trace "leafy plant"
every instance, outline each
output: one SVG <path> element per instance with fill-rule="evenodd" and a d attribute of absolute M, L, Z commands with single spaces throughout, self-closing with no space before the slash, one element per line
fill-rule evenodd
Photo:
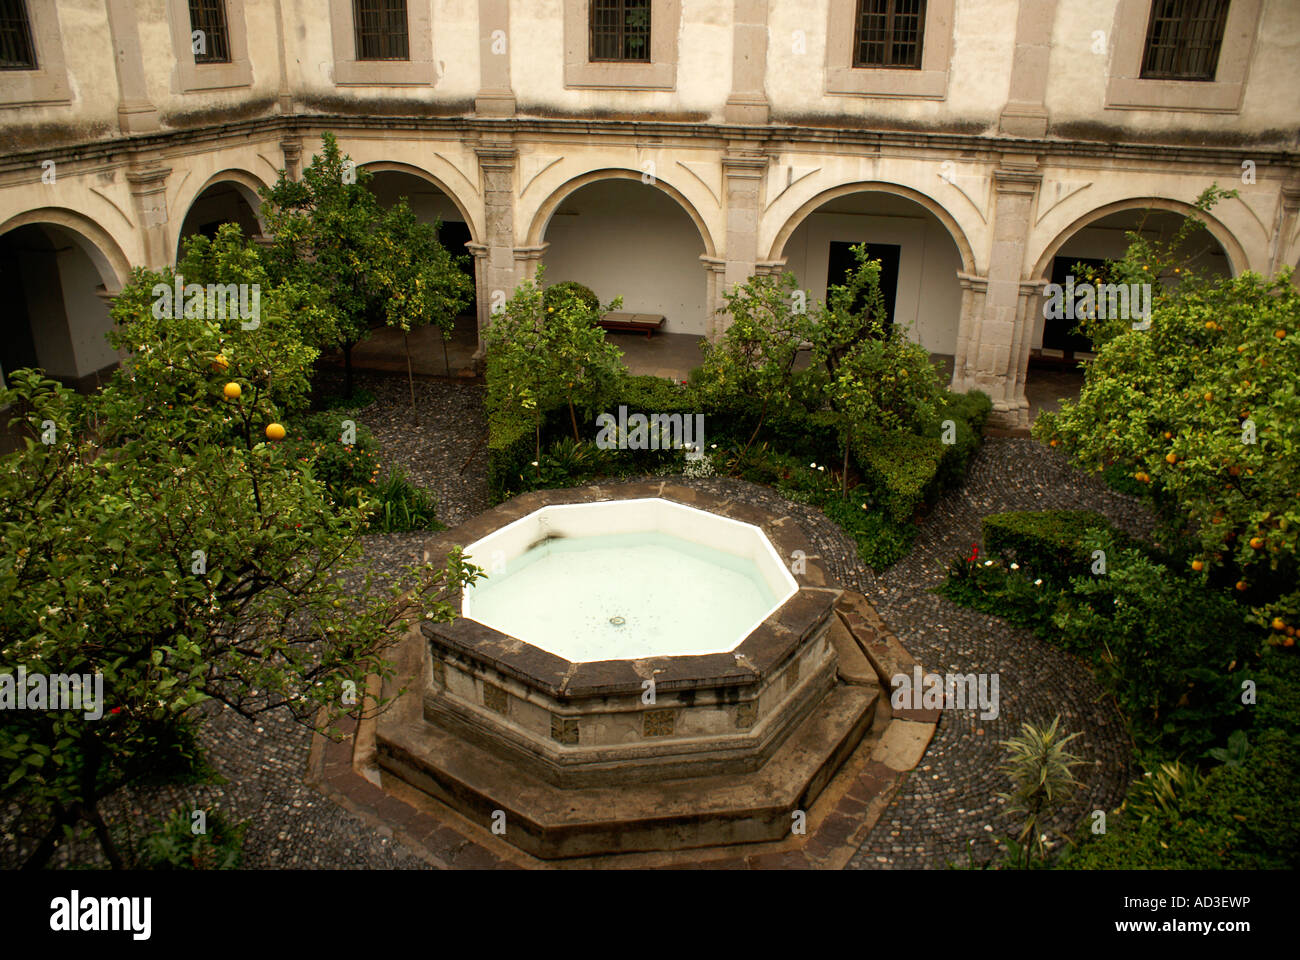
<path fill-rule="evenodd" d="M 246 823 L 231 824 L 218 810 L 207 812 L 204 832 L 195 834 L 190 814 L 183 810 L 179 810 L 163 820 L 157 830 L 143 838 L 136 866 L 141 869 L 164 870 L 236 870 L 240 865 Z"/>
<path fill-rule="evenodd" d="M 1007 750 L 1010 759 L 1002 769 L 1012 780 L 1013 791 L 997 795 L 1007 801 L 1006 813 L 1023 817 L 1023 824 L 1015 839 L 1022 845 L 1018 851 L 1027 865 L 1031 852 L 1041 860 L 1046 858 L 1046 842 L 1045 823 L 1072 795 L 1079 785 L 1072 769 L 1084 762 L 1064 749 L 1079 733 L 1062 736 L 1058 716 L 1045 728 L 1028 723 L 1022 724 L 1021 735 L 1000 742 Z"/>

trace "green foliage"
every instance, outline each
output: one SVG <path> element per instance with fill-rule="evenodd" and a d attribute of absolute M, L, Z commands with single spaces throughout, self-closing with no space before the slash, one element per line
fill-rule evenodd
<path fill-rule="evenodd" d="M 236 870 L 240 865 L 246 823 L 232 824 L 217 810 L 206 813 L 205 833 L 194 834 L 189 811 L 179 810 L 163 820 L 157 830 L 142 839 L 136 867 L 141 869 L 164 870 Z"/>
<path fill-rule="evenodd" d="M 1139 785 L 1156 777 L 1142 778 L 1129 795 L 1136 801 L 1109 818 L 1105 835 L 1085 836 L 1077 850 L 1062 862 L 1068 869 L 1295 869 L 1300 863 L 1300 757 L 1292 735 L 1276 729 L 1266 732 L 1239 764 L 1216 767 L 1198 784 L 1197 777 L 1185 772 L 1180 786 L 1175 786 L 1171 773 L 1160 786 Z M 1158 793 L 1163 802 L 1151 799 Z"/>
<path fill-rule="evenodd" d="M 544 292 L 544 306 L 553 308 L 561 304 L 564 300 L 572 298 L 577 299 L 587 310 L 598 311 L 600 307 L 599 298 L 589 287 L 575 281 L 563 281 L 546 288 Z"/>
<path fill-rule="evenodd" d="M 343 443 L 346 417 L 331 412 L 317 412 L 290 419 L 285 423 L 286 437 L 278 446 L 281 454 L 289 461 L 304 464 L 314 478 L 325 484 L 334 504 L 356 506 L 365 490 L 373 484 L 379 472 L 378 446 L 369 430 L 361 424 L 355 424 L 355 443 Z"/>
<path fill-rule="evenodd" d="M 1046 834 L 1043 826 L 1072 795 L 1079 785 L 1072 769 L 1084 762 L 1064 749 L 1079 733 L 1064 735 L 1059 728 L 1060 717 L 1056 716 L 1045 729 L 1026 722 L 1021 726 L 1021 735 L 999 742 L 1007 749 L 1008 759 L 1002 770 L 1013 782 L 1012 792 L 997 795 L 1006 801 L 1005 813 L 1023 818 L 1022 826 L 1016 838 L 1019 845 L 1016 851 L 1027 865 L 1032 852 L 1041 860 L 1046 858 Z"/>
<path fill-rule="evenodd" d="M 880 507 L 897 523 L 907 522 L 935 489 L 935 480 L 943 454 L 943 446 L 938 438 L 922 437 L 910 432 L 898 431 L 880 436 L 873 441 L 862 438 L 855 439 L 854 453 L 867 485 L 878 492 Z"/>
<path fill-rule="evenodd" d="M 1105 517 L 1093 511 L 1083 510 L 1050 510 L 1046 511 L 1014 511 L 986 515 L 982 521 L 983 541 L 989 554 L 1000 556 L 1006 563 L 1015 562 L 1027 573 L 1060 582 L 1074 575 L 1089 574 L 1092 563 L 1089 535 L 1099 532 L 1113 536 L 1115 532 Z"/>
<path fill-rule="evenodd" d="M 1150 330 L 1112 323 L 1093 331 L 1100 343 L 1077 402 L 1066 402 L 1056 414 L 1044 414 L 1035 425 L 1035 437 L 1062 443 L 1078 466 L 1091 471 L 1119 470 L 1145 488 L 1162 518 L 1161 541 L 1186 543 L 1208 579 L 1241 580 L 1253 623 L 1300 619 L 1300 571 L 1296 559 L 1300 509 L 1295 480 L 1300 468 L 1300 295 L 1286 270 L 1270 281 L 1249 272 L 1233 278 L 1203 279 L 1182 266 L 1170 266 L 1171 250 L 1136 236 L 1124 259 L 1108 266 L 1121 283 L 1156 277 Z M 1201 199 L 1202 210 L 1225 194 L 1212 189 Z"/>
<path fill-rule="evenodd" d="M 402 469 L 395 467 L 373 488 L 372 495 L 377 502 L 371 525 L 372 529 L 382 533 L 403 532 L 418 530 L 440 529 L 441 525 L 436 519 L 436 505 L 434 499 L 427 492 L 411 483 Z"/>
<path fill-rule="evenodd" d="M 305 395 L 312 350 L 297 339 L 272 287 L 263 293 L 262 325 L 254 332 L 198 317 L 156 321 L 147 295 L 154 277 L 140 271 L 113 308 L 120 339 L 134 354 L 98 394 L 81 398 L 32 372 L 15 372 L 0 404 L 11 405 L 26 442 L 0 463 L 0 596 L 0 663 L 32 673 L 102 674 L 107 711 L 99 720 L 77 711 L 14 711 L 0 727 L 0 802 L 18 805 L 46 831 L 31 860 L 42 864 L 66 829 L 96 821 L 99 800 L 121 787 L 154 776 L 157 770 L 194 768 L 191 710 L 206 699 L 217 699 L 244 715 L 285 706 L 302 722 L 330 725 L 345 711 L 344 690 L 363 689 L 367 676 L 392 674 L 382 653 L 416 617 L 452 618 L 451 597 L 475 573 L 454 554 L 442 569 L 425 564 L 379 582 L 362 562 L 359 538 L 368 528 L 368 509 L 333 503 L 327 486 L 289 448 L 265 441 L 265 426 Z M 226 236 L 214 246 L 237 260 L 245 256 Z M 47 419 L 57 426 L 55 443 L 36 442 Z M 223 396 L 227 379 L 243 386 L 238 399 Z M 230 367 L 213 369 L 220 349 Z M 123 862 L 115 850 L 105 849 L 111 863 Z"/>

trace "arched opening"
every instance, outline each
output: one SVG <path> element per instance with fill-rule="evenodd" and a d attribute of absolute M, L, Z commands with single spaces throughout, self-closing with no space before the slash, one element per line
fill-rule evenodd
<path fill-rule="evenodd" d="M 0 372 L 27 367 L 40 367 L 52 378 L 83 392 L 94 389 L 123 356 L 109 345 L 106 336 L 112 325 L 109 314 L 110 298 L 119 290 L 118 281 L 103 252 L 91 241 L 71 227 L 48 222 L 30 222 L 15 227 L 0 235 L 0 280 L 7 292 L 6 309 L 0 313 Z"/>
<path fill-rule="evenodd" d="M 622 296 L 621 314 L 663 324 L 659 331 L 611 330 L 609 336 L 625 351 L 625 361 L 633 372 L 658 373 L 691 368 L 699 363 L 698 340 L 708 332 L 708 274 L 699 258 L 710 250 L 694 217 L 665 185 L 642 183 L 639 178 L 613 172 L 580 185 L 555 201 L 537 239 L 544 243 L 545 286 L 572 280 L 592 288 L 603 304 Z"/>
<path fill-rule="evenodd" d="M 951 377 L 962 305 L 962 291 L 958 275 L 966 266 L 964 236 L 959 244 L 948 224 L 919 201 L 900 194 L 869 189 L 836 194 L 809 209 L 782 232 L 786 237 L 774 254 L 785 258 L 786 269 L 794 273 L 803 289 L 809 290 L 814 300 L 825 298 L 828 287 L 842 282 L 855 263 L 850 247 L 866 242 L 869 255 L 881 261 L 881 289 L 891 321 L 905 330 L 908 336 L 930 352 L 945 379 Z"/>
<path fill-rule="evenodd" d="M 1135 232 L 1155 242 L 1168 242 L 1182 225 L 1185 214 L 1177 210 L 1153 208 L 1130 208 L 1086 217 L 1074 224 L 1043 252 L 1035 268 L 1035 278 L 1051 284 L 1083 284 L 1087 278 L 1078 275 L 1078 267 L 1100 271 L 1105 261 L 1122 258 L 1130 243 L 1129 233 Z M 1025 392 L 1032 419 L 1040 410 L 1056 410 L 1062 397 L 1076 397 L 1084 380 L 1078 362 L 1092 358 L 1091 343 L 1078 329 L 1078 320 L 1069 309 L 1063 317 L 1047 316 L 1047 299 L 1039 296 L 1031 318 L 1033 328 L 1025 380 Z M 1230 276 L 1234 273 L 1230 253 L 1209 229 L 1195 231 L 1177 252 L 1180 259 L 1186 258 L 1189 267 L 1199 273 L 1214 276 Z"/>
<path fill-rule="evenodd" d="M 462 208 L 452 196 L 426 176 L 384 163 L 366 166 L 372 174 L 369 186 L 382 207 L 389 208 L 403 197 L 419 222 L 438 224 L 438 240 L 454 257 L 462 260 L 462 269 L 474 284 L 475 262 L 466 245 L 474 242 L 472 229 Z M 413 331 L 410 338 L 414 372 L 429 375 L 444 375 L 473 368 L 473 355 L 478 345 L 476 295 L 456 317 L 450 340 L 445 341 L 438 330 L 430 326 Z M 395 369 L 406 372 L 406 352 L 400 331 L 379 328 L 374 331 L 370 340 L 358 346 L 353 355 L 354 363 L 374 369 Z"/>
<path fill-rule="evenodd" d="M 187 238 L 197 235 L 213 238 L 221 226 L 228 222 L 236 223 L 245 237 L 251 238 L 263 235 L 263 228 L 259 216 L 261 202 L 252 184 L 232 179 L 221 179 L 219 175 L 196 196 L 183 220 L 177 243 L 177 260 L 181 257 Z"/>

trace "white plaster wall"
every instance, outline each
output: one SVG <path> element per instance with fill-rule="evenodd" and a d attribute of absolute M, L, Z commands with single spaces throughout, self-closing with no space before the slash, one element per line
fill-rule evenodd
<path fill-rule="evenodd" d="M 829 0 L 773 0 L 769 5 L 769 41 L 767 51 L 767 92 L 774 119 L 828 117 L 886 118 L 889 126 L 952 124 L 994 129 L 1009 88 L 1017 8 L 1017 0 L 958 0 L 955 6 L 949 84 L 944 100 L 826 95 L 825 74 Z M 796 53 L 795 31 L 803 31 L 806 53 Z"/>
<path fill-rule="evenodd" d="M 76 355 L 72 345 L 69 325 L 65 320 L 65 311 L 55 257 L 46 251 L 20 254 L 23 289 L 37 362 L 51 376 L 77 377 Z"/>
<path fill-rule="evenodd" d="M 105 336 L 112 327 L 108 305 L 95 292 L 102 281 L 90 258 L 78 247 L 58 253 L 59 278 L 73 356 L 76 376 L 86 376 L 117 361 L 120 355 L 111 348 Z"/>
<path fill-rule="evenodd" d="M 664 118 L 681 119 L 685 113 L 696 119 L 721 121 L 732 78 L 733 5 L 731 0 L 683 0 L 678 35 L 678 61 L 674 91 L 636 91 L 564 88 L 564 49 L 563 0 L 511 0 L 510 27 L 512 36 L 511 75 L 520 114 L 553 112 L 634 115 L 639 118 L 650 112 L 668 115 Z"/>
<path fill-rule="evenodd" d="M 665 332 L 705 335 L 707 274 L 699 258 L 705 247 L 694 224 L 674 200 L 657 189 L 629 180 L 612 180 L 588 185 L 566 198 L 546 228 L 545 285 L 571 279 L 589 285 L 604 303 L 621 294 L 625 312 L 661 314 L 667 318 Z"/>
<path fill-rule="evenodd" d="M 787 268 L 799 278 L 801 287 L 810 291 L 812 300 L 825 300 L 829 245 L 834 241 L 891 244 L 900 246 L 898 288 L 894 311 L 895 321 L 907 329 L 908 336 L 932 353 L 955 354 L 962 293 L 956 276 L 961 266 L 957 251 L 943 226 L 931 216 L 890 212 L 880 216 L 869 213 L 816 213 L 812 214 L 795 230 L 786 246 Z M 894 197 L 874 195 L 869 199 L 883 212 L 918 208 Z"/>
<path fill-rule="evenodd" d="M 1173 131 L 1221 131 L 1234 137 L 1265 131 L 1284 131 L 1283 139 L 1293 144 L 1300 103 L 1297 64 L 1300 60 L 1300 4 L 1290 0 L 1264 0 L 1240 113 L 1203 113 L 1185 110 L 1106 109 L 1106 92 L 1115 50 L 1114 30 L 1118 0 L 1059 0 L 1045 102 L 1053 123 L 1100 123 L 1118 128 L 1145 141 Z M 1097 55 L 1092 49 L 1094 30 L 1105 33 L 1106 53 Z"/>

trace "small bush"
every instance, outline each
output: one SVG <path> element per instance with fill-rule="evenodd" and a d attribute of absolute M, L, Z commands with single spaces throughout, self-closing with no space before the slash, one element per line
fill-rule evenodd
<path fill-rule="evenodd" d="M 876 492 L 880 507 L 887 512 L 891 520 L 901 524 L 911 520 L 932 490 L 943 453 L 943 445 L 937 437 L 922 437 L 909 432 L 894 432 L 873 443 L 862 442 L 855 446 L 855 459 L 864 477 L 864 482 Z"/>
<path fill-rule="evenodd" d="M 141 840 L 137 868 L 160 870 L 228 870 L 238 868 L 242 855 L 242 846 L 246 823 L 232 824 L 218 811 L 207 812 L 204 833 L 194 834 L 190 811 L 180 810 L 162 821 L 158 829 Z"/>
<path fill-rule="evenodd" d="M 332 499 L 337 505 L 355 505 L 359 498 L 358 491 L 371 485 L 378 473 L 377 445 L 368 429 L 360 424 L 356 425 L 355 444 L 342 444 L 344 417 L 336 413 L 318 411 L 286 424 L 286 438 L 277 445 L 290 465 L 297 463 L 309 465 L 314 477 L 326 484 Z"/>
<path fill-rule="evenodd" d="M 375 485 L 372 495 L 378 502 L 371 520 L 371 529 L 384 533 L 437 529 L 441 527 L 436 518 L 436 505 L 432 496 L 409 481 L 404 471 L 395 466 L 383 480 Z"/>
<path fill-rule="evenodd" d="M 1015 511 L 992 514 L 982 520 L 983 539 L 987 551 L 1044 577 L 1060 581 L 1072 575 L 1088 574 L 1091 566 L 1091 551 L 1088 547 L 1088 535 L 1099 531 L 1111 534 L 1112 528 L 1108 520 L 1099 513 L 1085 510 L 1052 510 L 1048 511 Z"/>
<path fill-rule="evenodd" d="M 598 296 L 588 287 L 576 281 L 562 281 L 545 289 L 543 296 L 544 305 L 548 307 L 557 307 L 565 298 L 574 298 L 591 310 L 598 310 L 600 305 Z"/>

